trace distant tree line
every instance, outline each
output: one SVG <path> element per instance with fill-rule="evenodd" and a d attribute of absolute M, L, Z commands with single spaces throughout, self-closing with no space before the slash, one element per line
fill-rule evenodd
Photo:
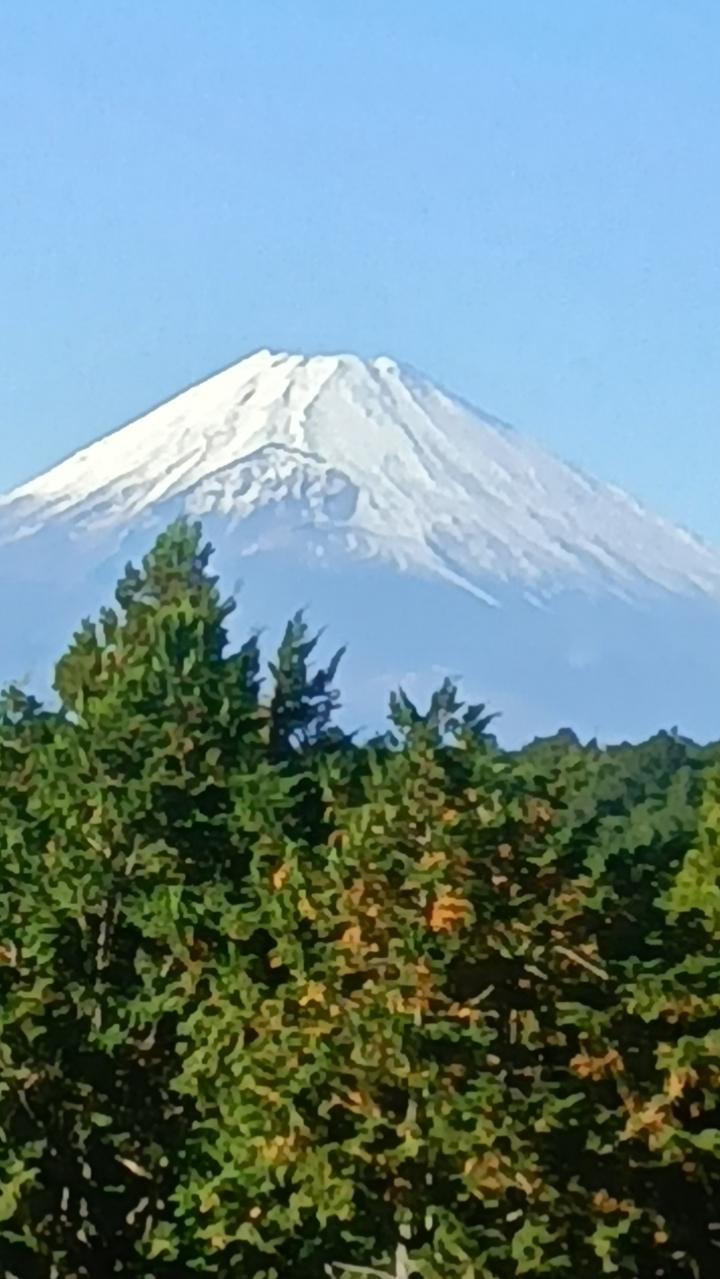
<path fill-rule="evenodd" d="M 720 752 L 663 732 L 640 746 L 584 746 L 568 731 L 513 752 L 500 750 L 483 706 L 464 707 L 447 681 L 422 714 L 401 691 L 391 699 L 388 734 L 363 743 L 334 727 L 336 662 L 311 672 L 314 645 L 301 614 L 291 620 L 264 687 L 257 636 L 230 653 L 224 624 L 234 604 L 221 600 L 199 526 L 180 521 L 160 537 L 138 571 L 130 565 L 96 624 L 85 620 L 55 670 L 60 709 L 48 710 L 16 686 L 6 689 L 0 708 L 0 1274 L 5 1279 L 191 1279 L 313 1279 L 379 1275 L 394 1279 L 509 1279 L 517 1275 L 715 1277 L 720 1265 Z"/>

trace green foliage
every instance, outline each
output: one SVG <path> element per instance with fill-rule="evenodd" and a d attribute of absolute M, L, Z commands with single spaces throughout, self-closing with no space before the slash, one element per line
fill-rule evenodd
<path fill-rule="evenodd" d="M 447 680 L 421 713 L 401 691 L 391 699 L 389 733 L 362 746 L 332 726 L 338 653 L 326 669 L 309 671 L 314 645 L 300 613 L 289 623 L 263 694 L 257 638 L 229 653 L 225 625 L 233 603 L 221 601 L 198 526 L 178 522 L 119 584 L 114 608 L 83 624 L 56 670 L 57 713 L 11 687 L 0 704 L 0 1274 L 9 1279 L 123 1275 L 160 1279 L 206 1274 L 222 1279 L 347 1279 L 359 1272 L 431 1279 L 508 1279 L 516 1275 L 710 1276 L 717 1274 L 720 1237 L 720 763 L 718 752 L 663 733 L 641 746 L 601 750 L 566 731 L 514 753 L 498 749 L 484 706 L 464 708 Z"/>

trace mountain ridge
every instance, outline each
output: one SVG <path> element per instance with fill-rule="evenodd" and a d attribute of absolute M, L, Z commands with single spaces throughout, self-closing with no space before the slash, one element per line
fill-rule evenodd
<path fill-rule="evenodd" d="M 622 700 L 647 707 L 680 722 L 679 689 L 694 697 L 688 664 L 699 659 L 711 684 L 720 625 L 720 553 L 696 535 L 654 514 L 624 491 L 554 457 L 527 435 L 439 387 L 423 373 L 383 355 L 366 362 L 353 355 L 304 356 L 265 348 L 165 400 L 0 497 L 0 596 L 26 601 L 33 639 L 11 620 L 0 640 L 0 679 L 32 653 L 35 665 L 55 659 L 87 606 L 105 601 L 126 561 L 145 552 L 158 532 L 180 514 L 201 521 L 225 576 L 246 581 L 245 599 L 260 626 L 295 612 L 300 594 L 352 646 L 356 631 L 364 648 L 355 669 L 355 688 L 375 686 L 383 669 L 451 667 L 474 680 L 486 669 L 489 687 L 536 706 L 539 685 L 549 684 L 539 716 L 570 723 L 569 711 L 587 699 L 585 722 L 597 713 L 623 724 Z M 46 620 L 50 600 L 57 619 L 48 632 Z M 676 673 L 675 688 L 667 688 L 667 663 Z M 637 664 L 639 648 L 657 650 Z M 461 608 L 458 590 L 471 602 Z"/>
<path fill-rule="evenodd" d="M 327 467 L 337 485 L 340 474 L 356 494 L 355 511 L 344 520 L 375 553 L 388 553 L 390 540 L 414 537 L 414 568 L 454 572 L 473 593 L 481 586 L 472 576 L 478 565 L 488 578 L 522 578 L 528 584 L 581 560 L 578 576 L 588 582 L 591 567 L 606 569 L 604 588 L 644 578 L 672 590 L 696 586 L 720 599 L 720 555 L 694 534 L 658 517 L 614 485 L 601 484 L 579 468 L 560 461 L 506 423 L 468 407 L 412 368 L 383 356 L 367 363 L 348 355 L 306 357 L 262 350 L 181 392 L 0 497 L 0 545 L 7 540 L 8 522 L 13 540 L 26 534 L 10 516 L 21 510 L 42 520 L 70 514 L 88 520 L 94 499 L 97 526 L 102 528 L 103 499 L 115 493 L 115 508 L 104 511 L 111 524 L 168 498 L 200 492 L 192 503 L 199 515 L 214 509 L 210 491 L 214 479 L 236 467 L 252 471 L 253 458 L 268 449 Z M 638 526 L 649 520 L 666 543 L 664 556 L 633 561 L 597 531 L 617 517 Z M 243 499 L 241 474 L 234 494 L 216 492 L 217 504 L 241 517 L 250 511 Z M 594 499 L 605 507 L 587 535 L 576 508 Z M 694 552 L 695 565 L 672 574 L 671 562 L 681 543 Z M 333 432 L 353 414 L 355 426 L 374 438 L 363 449 L 360 430 L 340 432 L 340 449 Z M 417 487 L 423 499 L 438 508 L 434 522 L 418 516 Z M 123 503 L 122 482 L 134 483 L 135 497 Z M 168 431 L 168 425 L 183 429 L 184 450 Z M 322 419 L 326 399 L 333 399 L 330 428 Z M 454 570 L 448 564 L 462 542 L 465 552 Z M 291 493 L 293 476 L 280 467 L 287 485 L 284 497 Z M 264 493 L 256 492 L 262 506 L 272 477 L 265 477 Z M 545 563 L 541 565 L 538 542 L 544 542 Z M 460 501 L 465 522 L 455 516 Z M 518 508 L 524 502 L 521 530 Z"/>

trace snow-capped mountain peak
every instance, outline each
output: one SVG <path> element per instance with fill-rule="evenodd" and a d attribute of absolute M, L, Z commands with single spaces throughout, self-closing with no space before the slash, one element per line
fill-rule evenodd
<path fill-rule="evenodd" d="M 645 510 L 613 485 L 599 483 L 558 460 L 527 437 L 455 397 L 418 372 L 384 355 L 368 362 L 351 355 L 304 356 L 263 350 L 189 388 L 0 498 L 0 598 L 4 605 L 0 642 L 0 682 L 27 676 L 35 692 L 48 697 L 53 667 L 82 617 L 99 615 L 129 558 L 136 564 L 171 520 L 182 514 L 201 521 L 225 589 L 240 596 L 230 642 L 246 637 L 249 627 L 279 636 L 289 616 L 306 604 L 312 625 L 327 625 L 331 643 L 348 645 L 341 690 L 347 724 L 382 728 L 389 690 L 400 685 L 422 701 L 447 673 L 460 679 L 465 695 L 502 712 L 498 735 L 508 745 L 568 723 L 585 736 L 642 736 L 673 723 L 701 738 L 716 734 L 720 683 L 716 656 L 720 631 L 720 552 Z"/>
<path fill-rule="evenodd" d="M 537 601 L 569 586 L 588 592 L 599 590 L 633 596 L 653 588 L 720 599 L 720 554 L 687 533 L 650 514 L 616 488 L 594 482 L 510 428 L 439 389 L 424 376 L 384 355 L 367 363 L 352 355 L 303 356 L 262 350 L 185 391 L 0 498 L 0 546 L 29 537 L 58 522 L 78 536 L 123 536 L 128 528 L 173 508 L 197 517 L 219 516 L 247 530 L 240 553 L 246 555 L 292 539 L 320 559 L 337 551 L 453 582 L 492 604 L 502 584 L 513 583 Z"/>

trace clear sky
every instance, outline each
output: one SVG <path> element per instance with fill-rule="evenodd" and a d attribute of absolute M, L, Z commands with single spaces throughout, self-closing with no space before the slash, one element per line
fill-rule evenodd
<path fill-rule="evenodd" d="M 615 481 L 658 510 L 720 544 L 717 492 L 720 467 L 720 4 L 713 0 L 222 0 L 2 0 L 0 15 L 0 490 L 7 489 L 192 382 L 262 346 L 310 352 L 345 350 L 405 360 L 599 476 Z"/>

